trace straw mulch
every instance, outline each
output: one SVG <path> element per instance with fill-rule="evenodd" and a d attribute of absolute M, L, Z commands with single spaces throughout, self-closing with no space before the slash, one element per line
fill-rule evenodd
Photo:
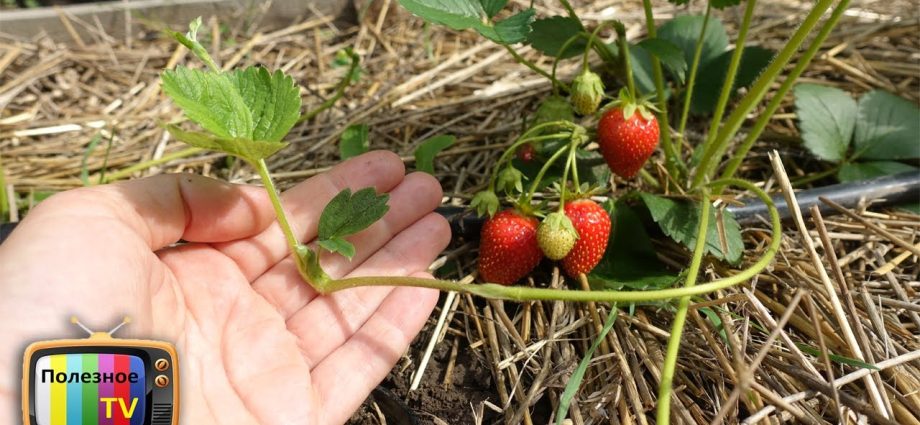
<path fill-rule="evenodd" d="M 920 418 L 920 303 L 917 259 L 920 219 L 900 211 L 859 208 L 852 216 L 825 217 L 820 225 L 805 211 L 806 235 L 789 222 L 776 264 L 748 284 L 694 300 L 681 348 L 672 418 L 682 423 L 792 420 L 807 423 L 850 421 L 917 423 Z M 234 25 L 252 19 L 206 19 L 209 47 L 226 67 L 262 64 L 291 73 L 304 88 L 305 110 L 313 109 L 329 96 L 346 69 L 332 66 L 334 52 L 351 45 L 363 56 L 363 77 L 334 108 L 296 128 L 288 140 L 292 145 L 270 162 L 283 188 L 324 170 L 339 160 L 336 142 L 348 124 L 370 124 L 372 148 L 394 150 L 411 164 L 414 147 L 428 136 L 446 133 L 458 135 L 458 143 L 438 157 L 437 170 L 448 204 L 463 205 L 485 184 L 490 165 L 521 129 L 525 118 L 550 89 L 548 82 L 517 63 L 501 48 L 474 35 L 425 27 L 391 0 L 373 2 L 356 26 L 320 16 L 279 28 Z M 165 172 L 190 171 L 244 183 L 258 180 L 250 168 L 214 153 L 174 159 L 183 146 L 170 138 L 158 124 L 179 119 L 177 111 L 159 91 L 158 72 L 165 67 L 195 62 L 185 50 L 140 26 L 128 40 L 115 39 L 96 28 L 91 39 L 69 40 L 69 47 L 45 38 L 22 40 L 0 34 L 0 153 L 9 185 L 25 205 L 37 194 L 80 186 L 82 169 L 92 184 L 101 176 L 136 177 Z M 514 304 L 444 296 L 429 325 L 384 384 L 411 406 L 422 423 L 546 423 L 571 373 L 596 334 L 610 306 L 542 302 Z M 912 1 L 857 1 L 802 80 L 836 85 L 856 94 L 878 87 L 916 102 L 920 101 L 920 17 Z M 673 315 L 673 304 L 660 303 L 623 310 L 595 357 L 569 414 L 572 423 L 651 423 L 653 419 L 663 354 Z M 756 148 L 746 175 L 762 177 L 763 188 L 780 190 L 765 152 L 781 149 L 792 179 L 816 171 L 817 164 L 800 149 L 790 98 Z M 808 2 L 789 1 L 761 2 L 751 36 L 756 43 L 776 50 L 804 14 Z M 596 1 L 578 11 L 590 21 L 615 16 L 628 24 L 630 37 L 643 36 L 642 12 L 638 1 Z M 476 243 L 460 241 L 438 261 L 448 277 L 473 279 Z M 769 241 L 767 224 L 745 229 L 747 265 L 756 260 Z M 678 269 L 689 262 L 689 253 L 670 241 L 656 241 L 662 260 Z M 527 283 L 542 286 L 563 286 L 557 271 L 547 267 Z M 880 370 L 864 369 L 816 354 L 813 349 L 848 357 L 860 357 Z M 705 280 L 730 275 L 735 271 L 717 262 L 705 264 Z M 376 423 L 379 406 L 370 402 L 354 421 Z M 419 391 L 406 390 L 424 359 L 428 361 Z M 537 2 L 541 14 L 563 14 L 556 2 Z M 667 5 L 655 11 L 660 21 L 684 11 Z M 731 29 L 738 20 L 737 9 L 718 14 Z M 547 68 L 550 63 L 525 47 L 518 51 Z M 157 165 L 134 173 L 129 166 L 151 160 Z M 560 76 L 573 74 L 574 61 L 560 68 Z M 618 192 L 642 183 L 617 181 Z M 690 132 L 704 130 L 704 122 L 694 122 Z M 92 28 L 92 22 L 68 22 Z"/>

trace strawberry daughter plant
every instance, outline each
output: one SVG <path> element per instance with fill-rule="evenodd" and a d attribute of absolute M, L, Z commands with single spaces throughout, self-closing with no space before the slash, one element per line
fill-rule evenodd
<path fill-rule="evenodd" d="M 668 423 L 671 388 L 681 334 L 690 298 L 746 282 L 770 264 L 781 242 L 780 217 L 770 198 L 756 185 L 733 177 L 740 163 L 795 80 L 806 67 L 847 6 L 848 1 L 819 0 L 781 51 L 776 54 L 722 123 L 731 97 L 736 93 L 746 37 L 756 1 L 747 0 L 734 52 L 706 45 L 717 20 L 711 16 L 712 9 L 737 5 L 740 1 L 710 0 L 705 16 L 694 18 L 689 28 L 664 33 L 697 34 L 684 51 L 666 37 L 658 37 L 649 0 L 644 0 L 648 38 L 635 45 L 627 42 L 623 25 L 615 21 L 602 22 L 590 31 L 566 0 L 560 1 L 568 15 L 536 19 L 534 8 L 505 12 L 506 0 L 399 0 L 405 8 L 424 19 L 456 29 L 472 29 L 506 49 L 518 61 L 552 81 L 553 93 L 538 109 L 531 126 L 504 151 L 494 165 L 487 188 L 476 194 L 470 206 L 489 217 L 483 225 L 479 265 L 482 284 L 465 284 L 453 281 L 407 277 L 359 277 L 331 279 L 318 263 L 321 251 L 352 258 L 356 249 L 346 238 L 366 228 L 386 214 L 388 197 L 370 188 L 342 191 L 327 204 L 319 219 L 317 243 L 310 247 L 298 241 L 285 213 L 265 160 L 287 146 L 283 139 L 296 123 L 302 121 L 300 89 L 290 76 L 258 66 L 222 71 L 195 37 L 201 20 L 192 23 L 188 34 L 171 34 L 206 64 L 206 70 L 182 66 L 162 72 L 162 89 L 198 127 L 165 124 L 170 135 L 196 148 L 222 152 L 244 160 L 258 172 L 303 280 L 321 294 L 359 286 L 413 286 L 468 293 L 492 299 L 627 303 L 676 300 L 678 305 L 659 388 L 658 423 Z M 663 285 L 640 285 L 644 290 L 619 290 L 627 285 L 609 285 L 611 264 L 623 264 L 609 245 L 613 217 L 629 217 L 628 201 L 642 200 L 665 234 L 686 245 L 692 252 L 689 268 Z M 743 248 L 737 224 L 728 213 L 716 214 L 711 201 L 730 185 L 752 193 L 768 206 L 772 231 L 768 246 L 756 262 L 723 278 L 696 285 L 705 254 L 737 265 Z M 712 112 L 710 131 L 692 155 L 680 147 L 691 144 L 683 132 L 693 99 L 697 68 L 714 61 L 723 64 L 723 83 Z M 683 192 L 696 201 L 683 203 L 649 193 L 634 193 L 600 206 L 591 195 L 613 195 L 593 171 L 599 163 L 625 179 L 637 175 L 660 189 Z M 819 30 L 735 152 L 719 178 L 714 175 L 732 139 L 814 29 Z M 531 273 L 544 256 L 559 263 L 570 278 L 590 281 L 595 290 L 553 289 L 512 284 Z M 553 71 L 547 71 L 519 55 L 513 46 L 524 42 L 554 59 Z M 578 55 L 582 70 L 570 84 L 556 79 L 556 63 Z M 660 142 L 666 171 L 658 181 L 643 167 Z M 572 378 L 556 414 L 558 424 L 565 416 L 567 404 L 580 380 Z M 683 105 L 676 132 L 667 112 L 675 101 Z M 618 81 L 624 86 L 618 98 L 609 103 L 606 87 Z M 618 39 L 614 46 L 603 43 L 600 34 L 611 27 Z M 596 70 L 589 67 L 592 53 L 601 60 Z M 833 13 L 819 26 L 821 16 L 833 6 Z M 503 209 L 499 192 L 510 200 Z M 676 279 L 684 281 L 683 287 L 671 287 Z M 609 330 L 615 308 L 603 329 Z M 590 354 L 579 368 L 583 371 Z"/>

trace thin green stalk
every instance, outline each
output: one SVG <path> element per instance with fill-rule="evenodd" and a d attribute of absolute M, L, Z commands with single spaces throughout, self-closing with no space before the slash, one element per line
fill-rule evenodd
<path fill-rule="evenodd" d="M 819 0 L 800 26 L 767 68 L 753 84 L 746 95 L 742 98 L 719 131 L 713 142 L 706 147 L 700 164 L 697 168 L 692 181 L 691 187 L 698 187 L 709 177 L 727 149 L 729 143 L 740 128 L 747 116 L 766 94 L 773 83 L 778 77 L 819 21 L 822 16 L 835 0 Z"/>
<path fill-rule="evenodd" d="M 429 288 L 445 291 L 455 291 L 495 299 L 516 301 L 555 300 L 578 302 L 619 302 L 632 303 L 658 301 L 690 296 L 703 295 L 748 281 L 768 266 L 774 258 L 780 246 L 782 235 L 780 216 L 771 198 L 761 189 L 746 181 L 738 179 L 728 179 L 711 183 L 713 188 L 720 188 L 725 185 L 738 186 L 755 194 L 768 208 L 771 225 L 771 241 L 761 258 L 748 268 L 734 275 L 705 284 L 687 287 L 645 291 L 590 291 L 538 288 L 519 286 L 509 286 L 491 283 L 477 284 L 468 284 L 451 281 L 409 277 L 355 277 L 336 280 L 331 280 L 321 287 L 315 288 L 321 293 L 325 294 L 344 289 L 363 286 L 405 286 Z"/>
<path fill-rule="evenodd" d="M 835 8 L 807 49 L 801 56 L 793 69 L 784 81 L 764 110 L 759 116 L 753 127 L 727 164 L 721 176 L 722 179 L 733 177 L 755 142 L 760 136 L 772 117 L 780 106 L 787 93 L 791 90 L 797 80 L 809 65 L 848 7 L 850 0 L 842 0 Z M 815 179 L 827 176 L 836 172 L 837 166 L 828 171 L 815 175 Z"/>
<path fill-rule="evenodd" d="M 301 123 L 311 119 L 317 115 L 333 106 L 344 94 L 347 87 L 352 84 L 352 75 L 360 64 L 360 59 L 358 55 L 352 52 L 351 57 L 351 63 L 344 77 L 337 85 L 333 96 L 327 99 L 317 108 L 306 113 L 298 119 L 297 123 Z"/>
<path fill-rule="evenodd" d="M 563 82 L 559 81 L 552 75 L 540 68 L 532 62 L 521 56 L 510 46 L 502 44 L 502 46 L 508 51 L 517 62 L 526 66 L 535 72 L 549 79 L 554 84 L 558 85 L 567 91 L 571 91 L 569 85 Z"/>
<path fill-rule="evenodd" d="M 816 173 L 811 173 L 791 180 L 792 186 L 796 188 L 809 183 L 825 178 L 838 173 L 841 167 L 841 164 L 834 164 L 830 169 Z"/>
<path fill-rule="evenodd" d="M 564 52 L 577 40 L 584 37 L 584 33 L 580 32 L 572 36 L 562 45 L 554 59 L 550 78 L 552 82 L 553 88 L 553 93 L 557 95 L 559 94 L 558 86 L 557 83 L 558 81 L 556 77 L 557 73 L 558 64 L 561 60 L 560 58 L 563 52 Z"/>
<path fill-rule="evenodd" d="M 659 182 L 646 170 L 643 168 L 639 170 L 639 175 L 644 181 L 650 185 L 655 188 L 660 188 Z"/>
<path fill-rule="evenodd" d="M 651 55 L 651 62 L 657 97 L 657 102 L 658 112 L 661 130 L 661 142 L 665 156 L 666 167 L 671 174 L 676 175 L 685 171 L 686 167 L 680 159 L 675 148 L 671 135 L 670 125 L 667 100 L 665 96 L 665 86 L 663 70 L 659 59 L 655 56 Z M 643 6 L 645 14 L 648 37 L 654 39 L 657 35 L 657 31 L 653 14 L 652 6 L 650 0 L 643 0 Z"/>
<path fill-rule="evenodd" d="M 541 130 L 551 125 L 555 125 L 564 121 L 556 121 L 542 124 L 535 126 L 526 132 L 520 137 L 510 146 L 505 151 L 495 164 L 490 178 L 489 189 L 494 191 L 495 184 L 499 170 L 506 162 L 510 160 L 516 149 L 526 143 L 557 139 L 570 135 L 565 133 L 558 133 L 550 135 L 531 137 L 525 137 L 537 130 Z"/>
<path fill-rule="evenodd" d="M 567 0 L 560 0 L 560 2 L 566 10 L 570 17 L 577 20 L 581 23 L 581 20 L 572 6 Z"/>
<path fill-rule="evenodd" d="M 725 80 L 722 87 L 704 144 L 704 155 L 694 177 L 694 187 L 697 185 L 696 178 L 702 175 L 708 174 L 710 165 L 712 158 L 708 156 L 712 154 L 722 121 L 727 105 L 733 91 L 735 79 L 743 54 L 747 34 L 752 20 L 754 8 L 756 4 L 756 0 L 748 0 L 746 4 L 744 16 L 740 28 Z"/>
<path fill-rule="evenodd" d="M 617 38 L 617 42 L 619 49 L 627 85 L 627 89 L 631 99 L 639 99 L 640 95 L 636 90 L 632 69 L 628 43 L 626 39 L 625 28 L 622 23 L 617 23 L 616 26 Z"/>
<path fill-rule="evenodd" d="M 711 2 L 707 2 L 707 6 L 700 34 L 697 40 L 693 59 L 687 83 L 685 89 L 685 93 L 678 131 L 678 134 L 685 139 L 684 135 L 689 114 L 690 107 L 699 65 L 701 58 L 704 38 L 707 30 L 711 15 Z M 680 145 L 678 145 L 678 152 L 681 150 Z"/>
<path fill-rule="evenodd" d="M 656 423 L 664 425 L 669 424 L 669 419 L 673 381 L 682 334 L 688 312 L 690 296 L 683 296 L 679 301 L 668 342 L 666 353 L 661 371 L 657 409 Z M 709 198 L 709 191 L 704 188 L 701 195 L 700 219 L 692 258 L 685 283 L 685 289 L 695 286 L 699 274 L 706 245 L 706 236 L 709 224 L 709 211 L 711 207 L 711 202 Z"/>
<path fill-rule="evenodd" d="M 556 151 L 546 162 L 535 177 L 526 195 L 522 200 L 521 205 L 529 205 L 538 186 L 545 174 L 555 161 L 566 152 L 569 146 L 563 146 Z"/>
<path fill-rule="evenodd" d="M 141 162 L 119 170 L 104 176 L 100 175 L 100 183 L 107 183 L 119 180 L 128 177 L 134 173 L 140 171 L 181 158 L 187 157 L 203 151 L 204 149 L 195 147 L 191 147 L 172 153 L 163 155 L 162 157 Z"/>
<path fill-rule="evenodd" d="M 578 145 L 574 142 L 570 142 L 569 147 L 569 153 L 565 164 L 561 182 L 560 195 L 560 200 L 558 210 L 560 213 L 564 212 L 564 207 L 566 196 L 567 184 L 570 170 L 577 167 L 575 164 L 575 153 Z"/>
<path fill-rule="evenodd" d="M 288 220 L 279 196 L 279 194 L 269 173 L 267 166 L 264 159 L 251 164 L 257 171 L 269 196 L 280 226 L 292 253 L 297 253 L 300 245 Z"/>

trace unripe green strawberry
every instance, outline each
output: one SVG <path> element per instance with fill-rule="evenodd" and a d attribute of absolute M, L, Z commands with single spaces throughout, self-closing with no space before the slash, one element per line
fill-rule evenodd
<path fill-rule="evenodd" d="M 578 238 L 578 234 L 573 226 L 571 221 L 565 214 L 558 212 L 554 212 L 546 216 L 537 231 L 537 240 L 540 247 L 544 254 L 549 258 L 553 260 L 559 260 L 565 257 L 571 250 L 575 244 Z"/>
<path fill-rule="evenodd" d="M 611 228 L 611 221 L 608 213 L 598 204 L 588 199 L 582 199 L 567 203 L 564 208 L 566 216 L 570 219 L 579 236 L 574 246 L 562 262 L 563 268 L 570 277 L 577 278 L 581 273 L 588 274 L 600 262 L 606 249 Z"/>
<path fill-rule="evenodd" d="M 597 111 L 605 92 L 604 85 L 600 77 L 595 73 L 586 68 L 581 74 L 574 79 L 571 88 L 571 102 L 576 112 L 582 115 L 590 115 Z"/>
<path fill-rule="evenodd" d="M 539 263 L 543 256 L 537 242 L 537 234 L 538 219 L 531 217 L 525 216 L 516 211 L 508 209 L 498 213 L 484 223 L 481 232 L 479 259 L 479 274 L 484 281 L 508 285 L 512 284 L 530 273 Z"/>

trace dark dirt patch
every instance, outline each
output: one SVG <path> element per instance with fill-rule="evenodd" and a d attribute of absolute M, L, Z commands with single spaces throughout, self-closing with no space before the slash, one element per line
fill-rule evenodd
<path fill-rule="evenodd" d="M 484 400 L 500 406 L 498 395 L 494 390 L 491 373 L 487 365 L 469 349 L 465 339 L 448 336 L 433 352 L 419 389 L 409 392 L 411 377 L 416 365 L 412 365 L 401 372 L 398 365 L 349 421 L 348 424 L 380 424 L 373 402 L 377 403 L 386 418 L 388 425 L 417 424 L 421 425 L 436 424 L 474 424 L 474 411 L 479 411 L 479 407 Z M 430 330 L 419 335 L 411 349 L 414 361 L 419 360 L 430 337 Z M 454 343 L 459 344 L 457 356 L 451 375 L 451 382 L 448 386 L 443 384 Z M 486 407 L 483 411 L 483 423 L 488 424 L 494 422 L 498 415 Z"/>

